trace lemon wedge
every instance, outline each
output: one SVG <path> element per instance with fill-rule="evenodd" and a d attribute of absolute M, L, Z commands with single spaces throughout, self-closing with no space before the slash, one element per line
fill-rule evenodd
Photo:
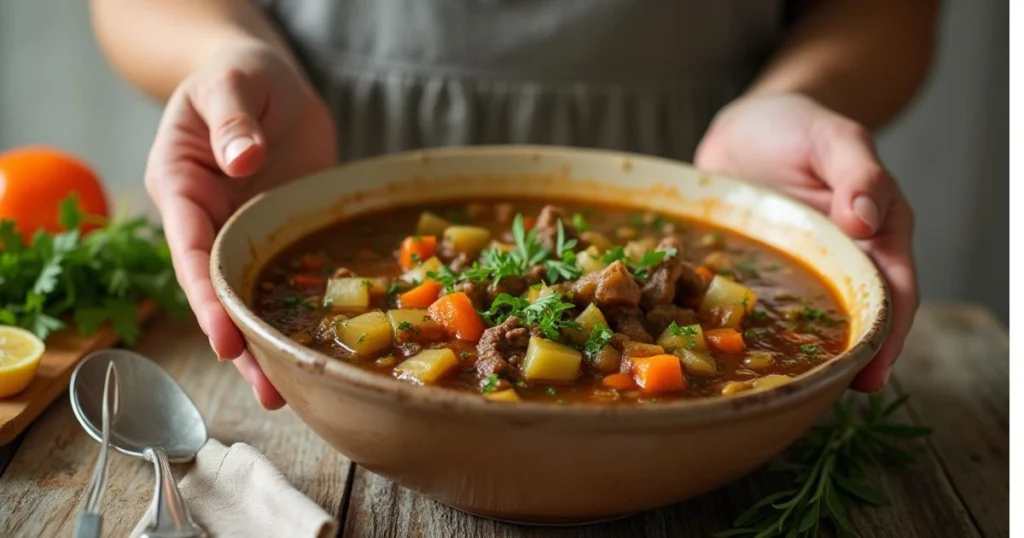
<path fill-rule="evenodd" d="M 0 399 L 15 395 L 25 389 L 31 382 L 35 374 L 45 348 L 44 342 L 30 332 L 20 328 L 9 326 L 0 326 Z"/>

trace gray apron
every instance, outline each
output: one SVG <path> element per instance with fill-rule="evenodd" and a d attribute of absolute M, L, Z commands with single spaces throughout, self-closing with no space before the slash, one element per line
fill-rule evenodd
<path fill-rule="evenodd" d="M 342 160 L 415 148 L 468 144 L 533 143 L 609 148 L 689 160 L 714 113 L 743 90 L 781 37 L 783 29 L 783 1 L 779 0 L 263 0 L 259 1 L 286 34 L 336 119 Z"/>

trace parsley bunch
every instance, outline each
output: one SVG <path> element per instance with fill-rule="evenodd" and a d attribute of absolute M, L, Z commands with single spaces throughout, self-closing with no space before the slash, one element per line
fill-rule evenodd
<path fill-rule="evenodd" d="M 81 334 L 89 335 L 108 323 L 126 343 L 132 344 L 138 335 L 137 308 L 143 299 L 152 299 L 162 307 L 176 313 L 183 310 L 186 300 L 175 280 L 169 251 L 161 230 L 142 217 L 121 221 L 112 221 L 83 237 L 77 227 L 87 219 L 79 207 L 74 195 L 61 202 L 59 223 L 66 231 L 58 233 L 36 232 L 27 246 L 12 220 L 0 220 L 0 324 L 21 326 L 43 339 L 52 332 L 63 328 L 70 319 Z"/>
<path fill-rule="evenodd" d="M 737 518 L 732 529 L 714 535 L 719 538 L 750 536 L 757 538 L 782 537 L 817 537 L 824 517 L 832 521 L 840 536 L 857 536 L 846 516 L 850 503 L 884 506 L 889 502 L 885 494 L 868 483 L 865 477 L 866 470 L 883 462 L 909 463 L 915 460 L 911 454 L 890 443 L 891 438 L 914 438 L 932 433 L 929 428 L 890 423 L 890 417 L 907 401 L 907 395 L 885 404 L 879 395 L 871 395 L 868 399 L 868 409 L 862 418 L 854 412 L 852 402 L 840 402 L 835 407 L 836 422 L 832 425 L 814 428 L 798 445 L 794 455 L 783 467 L 794 475 L 792 488 L 768 495 Z"/>

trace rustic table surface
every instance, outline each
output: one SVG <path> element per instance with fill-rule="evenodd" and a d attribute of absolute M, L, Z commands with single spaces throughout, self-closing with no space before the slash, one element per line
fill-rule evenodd
<path fill-rule="evenodd" d="M 862 537 L 996 537 L 1009 535 L 1009 338 L 1006 330 L 991 313 L 974 305 L 923 305 L 887 392 L 912 396 L 901 417 L 904 421 L 934 427 L 934 435 L 910 443 L 919 460 L 912 467 L 892 469 L 879 476 L 877 481 L 893 500 L 891 507 L 855 509 L 850 519 Z M 207 340 L 193 323 L 159 319 L 150 325 L 137 350 L 157 361 L 181 382 L 205 415 L 211 436 L 225 443 L 246 441 L 273 460 L 293 484 L 339 519 L 342 536 L 642 536 L 703 537 L 725 528 L 743 508 L 776 488 L 784 477 L 762 470 L 710 494 L 691 501 L 605 524 L 559 529 L 509 525 L 463 514 L 382 479 L 349 462 L 312 433 L 289 409 L 265 414 L 230 364 L 218 363 L 209 350 Z M 66 397 L 60 398 L 22 437 L 0 449 L 0 537 L 70 536 L 99 446 L 78 426 Z M 115 454 L 111 463 L 104 509 L 105 536 L 126 536 L 145 509 L 152 492 L 152 470 L 147 462 Z"/>

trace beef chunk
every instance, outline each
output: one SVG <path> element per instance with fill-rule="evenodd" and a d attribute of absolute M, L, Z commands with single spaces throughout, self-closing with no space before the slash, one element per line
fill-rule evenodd
<path fill-rule="evenodd" d="M 523 277 L 515 276 L 503 277 L 499 282 L 490 284 L 487 288 L 488 305 L 501 293 L 506 293 L 517 298 L 524 293 L 528 287 Z"/>
<path fill-rule="evenodd" d="M 500 223 L 505 224 L 510 224 L 514 218 L 516 213 L 515 206 L 510 203 L 499 203 L 494 206 L 496 220 Z"/>
<path fill-rule="evenodd" d="M 684 262 L 682 271 L 676 283 L 675 300 L 676 304 L 691 306 L 699 305 L 700 301 L 706 290 L 707 284 L 701 276 L 697 273 L 692 265 Z"/>
<path fill-rule="evenodd" d="M 653 338 L 646 330 L 643 322 L 644 318 L 643 312 L 637 306 L 617 306 L 603 311 L 604 314 L 611 328 L 614 332 L 623 334 L 631 340 L 643 343 L 653 343 Z"/>
<path fill-rule="evenodd" d="M 588 245 L 579 237 L 579 233 L 574 226 L 564 210 L 560 207 L 552 205 L 546 205 L 542 209 L 537 218 L 535 226 L 538 241 L 552 250 L 556 249 L 557 241 L 557 222 L 561 219 L 564 232 L 565 240 L 577 239 L 577 249 L 586 248 Z"/>
<path fill-rule="evenodd" d="M 465 253 L 459 253 L 447 264 L 455 273 L 461 273 L 470 268 L 474 260 L 470 258 L 470 256 Z"/>
<path fill-rule="evenodd" d="M 511 316 L 502 323 L 494 327 L 485 330 L 477 346 L 478 359 L 476 363 L 476 370 L 479 377 L 484 378 L 489 375 L 494 374 L 507 377 L 515 377 L 517 372 L 511 365 L 518 365 L 524 358 L 529 339 L 529 332 L 521 326 L 518 319 Z"/>
<path fill-rule="evenodd" d="M 546 277 L 547 271 L 546 267 L 542 264 L 538 264 L 529 268 L 524 276 L 525 281 L 529 287 L 530 286 L 543 282 L 545 277 Z"/>
<path fill-rule="evenodd" d="M 681 308 L 673 304 L 655 306 L 648 311 L 645 316 L 646 326 L 652 335 L 659 335 L 674 322 L 679 326 L 690 325 L 698 322 L 697 315 L 693 310 Z"/>
<path fill-rule="evenodd" d="M 641 288 L 641 306 L 646 310 L 658 305 L 672 304 L 676 294 L 676 283 L 683 271 L 686 264 L 682 257 L 682 245 L 678 238 L 672 237 L 666 237 L 660 241 L 656 248 L 657 251 L 666 252 L 673 248 L 677 254 L 673 256 L 667 256 L 658 264 L 649 270 L 649 277 L 643 284 Z"/>
<path fill-rule="evenodd" d="M 602 310 L 607 307 L 622 306 L 636 306 L 640 303 L 641 295 L 640 287 L 633 278 L 626 266 L 620 261 L 616 261 L 603 270 L 587 274 L 578 279 L 572 286 L 574 301 L 577 305 L 584 305 L 594 301 Z"/>
<path fill-rule="evenodd" d="M 455 283 L 453 287 L 454 292 L 462 292 L 466 294 L 470 301 L 476 309 L 481 310 L 488 304 L 488 294 L 487 289 L 483 284 L 467 280 Z"/>

